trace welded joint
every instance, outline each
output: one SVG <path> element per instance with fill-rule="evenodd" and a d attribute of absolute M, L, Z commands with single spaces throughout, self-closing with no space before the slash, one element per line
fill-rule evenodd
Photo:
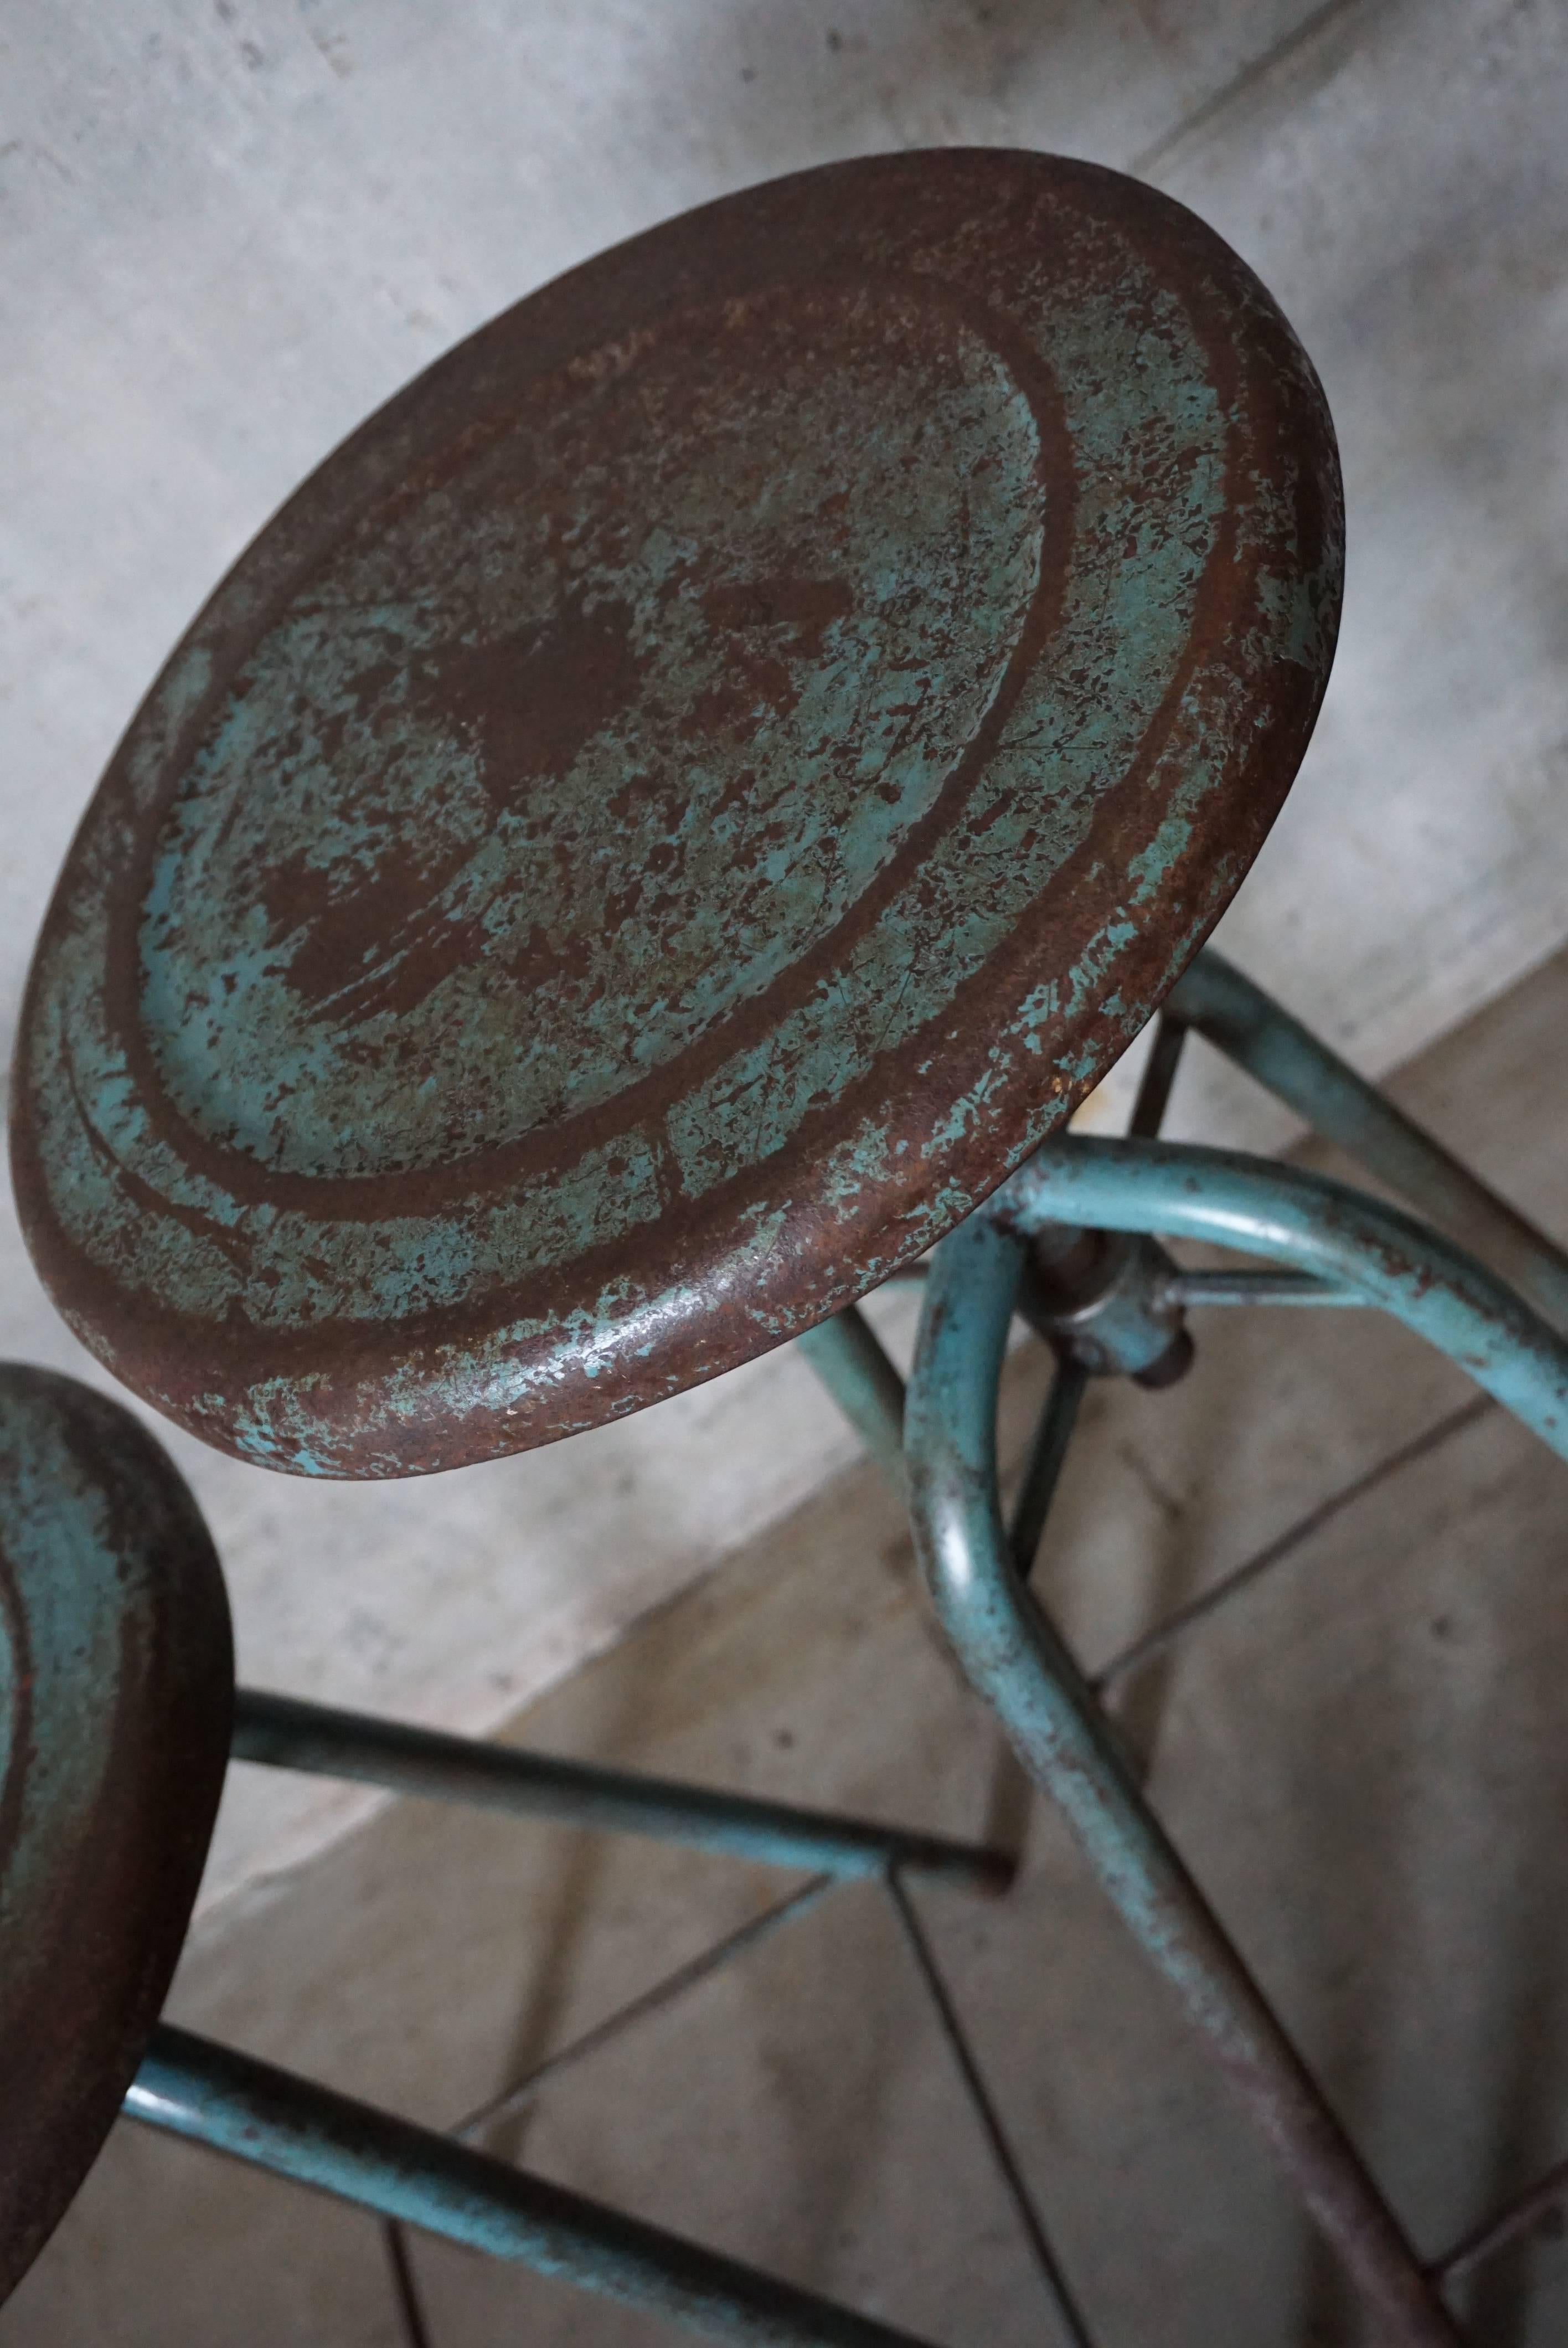
<path fill-rule="evenodd" d="M 1186 1374 L 1195 1355 L 1180 1290 L 1181 1269 L 1156 1240 L 1150 1236 L 1051 1224 L 1030 1234 L 1026 1242 L 1026 1262 L 1019 1291 L 1018 1310 L 1061 1357 L 1096 1375 L 1123 1375 L 1148 1387 L 1166 1387 Z"/>

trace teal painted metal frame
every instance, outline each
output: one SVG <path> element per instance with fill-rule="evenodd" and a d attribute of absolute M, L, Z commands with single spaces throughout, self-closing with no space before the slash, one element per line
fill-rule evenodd
<path fill-rule="evenodd" d="M 1378 1305 L 1440 1347 L 1562 1455 L 1568 1457 L 1568 1345 L 1523 1297 L 1568 1320 L 1568 1258 L 1211 950 L 1167 999 L 1128 1138 L 1052 1140 L 934 1254 L 909 1396 L 863 1313 L 847 1311 L 798 1342 L 867 1447 L 910 1503 L 937 1608 L 970 1677 L 1040 1785 L 1059 1801 L 1110 1896 L 1264 2129 L 1390 2344 L 1425 2348 L 1460 2341 L 1440 2286 L 1513 2237 L 1519 2211 L 1499 2212 L 1436 2265 L 1423 2268 L 1272 2010 L 1143 1797 L 1109 1715 L 1026 1582 L 1089 1373 L 1065 1343 L 1010 1526 L 1002 1523 L 994 1457 L 996 1394 L 1009 1323 L 1042 1234 L 1111 1232 L 1196 1236 L 1271 1260 L 1271 1270 L 1186 1273 L 1153 1250 L 1116 1303 L 1130 1369 L 1148 1357 L 1135 1279 L 1162 1317 L 1196 1304 Z M 286 2072 L 162 2025 L 125 2104 L 128 2116 L 357 2203 L 390 2222 L 396 2272 L 407 2289 L 400 2227 L 446 2235 L 723 2340 L 834 2348 L 920 2347 L 911 2336 Z M 239 1694 L 233 1757 L 671 1840 L 816 1874 L 774 1910 L 591 2034 L 586 2049 L 845 1880 L 877 1879 L 886 1889 L 1034 2255 L 1061 2338 L 1090 2348 L 1090 2332 L 1032 2200 L 910 1900 L 905 1878 L 921 1873 L 980 1890 L 1004 1888 L 1011 1866 L 999 1853 L 872 1823 L 519 1752 L 244 1690 Z M 1512 1277 L 1513 1289 L 1450 1241 L 1384 1203 L 1296 1169 L 1154 1138 L 1188 1030 L 1208 1038 L 1428 1214 L 1465 1220 Z M 1568 2191 L 1568 2164 L 1525 2199 Z"/>
<path fill-rule="evenodd" d="M 497 2255 L 717 2339 L 791 2348 L 930 2348 L 913 2335 L 498 2160 L 287 2071 L 165 2024 L 159 2025 L 124 2105 L 124 2116 L 355 2204 L 396 2227 L 409 2226 Z M 236 1692 L 232 1758 L 374 1785 L 390 1791 L 642 1836 L 795 1871 L 815 1869 L 809 1882 L 762 1922 L 803 1913 L 833 1886 L 873 1879 L 886 1889 L 1001 2177 L 1014 2203 L 1068 2340 L 1088 2344 L 1036 2211 L 908 1897 L 907 1877 L 996 1895 L 1010 1883 L 1015 1863 L 999 1850 L 844 1816 L 478 1742 L 257 1691 Z M 714 1968 L 687 1966 L 665 1992 L 635 2002 L 634 2021 Z M 729 1962 L 762 1935 L 755 1926 L 731 1936 L 715 1959 Z"/>
<path fill-rule="evenodd" d="M 1440 2288 L 1461 2255 L 1423 2266 L 1280 2023 L 1143 1794 L 1116 1728 L 1027 1581 L 1083 1378 L 1069 1356 L 1046 1406 L 1019 1519 L 1003 1525 L 995 1467 L 995 1410 L 1008 1329 L 1039 1238 L 1063 1229 L 1199 1238 L 1272 1260 L 1285 1275 L 1175 1275 L 1179 1302 L 1366 1303 L 1387 1311 L 1444 1352 L 1561 1456 L 1568 1458 L 1568 1343 L 1504 1282 L 1460 1248 L 1397 1209 L 1300 1169 L 1155 1140 L 1185 1026 L 1197 1027 L 1378 1175 L 1446 1217 L 1466 1217 L 1541 1302 L 1568 1308 L 1568 1259 L 1217 955 L 1202 956 L 1172 996 L 1129 1138 L 1114 1141 L 1069 1136 L 1049 1143 L 934 1255 L 904 1422 L 907 1476 L 918 1547 L 936 1604 L 971 1683 L 989 1704 L 1035 1782 L 1056 1799 L 1104 1890 L 1269 2140 L 1389 2348 L 1451 2348 L 1461 2337 Z"/>
<path fill-rule="evenodd" d="M 384 1790 L 555 1819 L 585 1828 L 636 1834 L 759 1864 L 820 1872 L 836 1880 L 879 1879 L 900 1869 L 979 1891 L 1000 1892 L 1012 1879 L 1013 1862 L 998 1850 L 832 1813 L 473 1740 L 260 1691 L 241 1689 L 236 1695 L 232 1758 L 376 1786 Z"/>
<path fill-rule="evenodd" d="M 405 2316 L 414 2284 L 400 2229 L 408 2226 L 477 2248 L 721 2340 L 803 2348 L 930 2348 L 908 2333 L 474 2150 L 464 2138 L 542 2081 L 702 1980 L 838 1886 L 872 1880 L 886 1892 L 1003 2187 L 1012 2202 L 1062 2335 L 1078 2348 L 1091 2344 L 909 1894 L 912 1879 L 995 1895 L 1010 1883 L 1015 1862 L 1000 1850 L 845 1816 L 470 1740 L 254 1690 L 237 1691 L 231 1758 L 374 1785 L 389 1791 L 641 1836 L 797 1872 L 815 1870 L 802 1888 L 602 2024 L 452 2136 L 415 2126 L 313 2082 L 168 2024 L 160 2024 L 124 2104 L 124 2116 L 354 2203 L 384 2219 Z M 425 2337 L 416 2316 L 409 2338 Z"/>

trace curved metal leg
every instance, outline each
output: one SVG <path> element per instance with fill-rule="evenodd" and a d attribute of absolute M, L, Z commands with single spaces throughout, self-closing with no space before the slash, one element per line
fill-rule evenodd
<path fill-rule="evenodd" d="M 907 1458 L 917 1544 L 940 1615 L 973 1683 L 992 1706 L 1033 1777 L 1061 1803 L 1106 1892 L 1169 1982 L 1278 2152 L 1390 2343 L 1428 2348 L 1460 2338 L 1450 2317 L 1307 2069 L 1139 1789 L 1112 1725 L 1053 1626 L 1024 1586 L 999 1511 L 995 1468 L 995 1408 L 1003 1350 L 1031 1233 L 1054 1226 L 1200 1235 L 1327 1280 L 1391 1313 L 1446 1352 L 1559 1452 L 1568 1457 L 1568 1346 L 1483 1267 L 1396 1210 L 1294 1169 L 1144 1140 L 1097 1141 L 1070 1137 L 1045 1147 L 974 1220 L 941 1244 L 933 1267 L 906 1413 Z"/>

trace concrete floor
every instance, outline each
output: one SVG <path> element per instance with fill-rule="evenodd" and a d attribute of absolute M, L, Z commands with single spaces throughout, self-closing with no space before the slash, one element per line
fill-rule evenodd
<path fill-rule="evenodd" d="M 1207 1320 L 1194 1375 L 1168 1395 L 1095 1388 L 1048 1536 L 1040 1583 L 1085 1660 L 1097 1665 L 1227 1575 L 1241 1583 L 1114 1690 L 1159 1805 L 1424 2250 L 1434 2252 L 1568 2147 L 1567 1606 L 1563 1599 L 1568 1472 L 1443 1363 L 1371 1314 L 1255 1314 Z M 1360 2336 L 1282 2186 L 1090 1884 L 1049 1807 L 1031 1799 L 934 1632 L 895 1502 L 860 1466 L 511 1723 L 520 1742 L 1022 1843 L 1020 1883 L 997 1904 L 931 1890 L 919 1904 L 1101 2348 L 1302 2348 Z M 1035 2279 L 881 1891 L 845 1887 L 539 2093 L 493 2147 L 940 2340 L 1006 2348 L 1054 2338 Z M 188 1951 L 172 2016 L 443 2127 L 793 1889 L 794 1879 L 640 1844 L 408 1803 L 390 1807 L 328 1855 L 227 1905 Z M 333 2342 L 335 2348 L 405 2348 L 381 2231 L 357 2214 L 122 2124 L 59 2234 L 0 2320 L 3 2348 Z M 1540 1086 L 1568 1020 L 1567 954 L 1405 1070 L 1396 1093 L 1553 1230 L 1568 1231 L 1561 1105 Z M 640 2348 L 676 2335 L 518 2271 L 416 2239 L 411 2263 L 430 2348 Z M 1556 2223 L 1481 2273 L 1463 2310 L 1483 2348 L 1546 2348 L 1568 2330 L 1568 2255 Z M 1016 1457 L 1045 1372 L 1031 1343 L 1007 1372 L 1003 1455 Z"/>

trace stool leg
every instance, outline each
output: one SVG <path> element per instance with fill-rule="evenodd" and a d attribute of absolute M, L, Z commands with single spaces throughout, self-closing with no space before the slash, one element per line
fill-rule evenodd
<path fill-rule="evenodd" d="M 1194 1030 L 1355 1160 L 1441 1226 L 1464 1222 L 1516 1289 L 1560 1325 L 1568 1325 L 1568 1255 L 1232 964 L 1209 947 L 1200 953 L 1166 999 L 1148 1073 L 1144 1120 L 1133 1119 L 1133 1133 L 1153 1133 L 1169 1092 L 1183 1029 Z"/>
<path fill-rule="evenodd" d="M 1170 1984 L 1289 2171 L 1325 2235 L 1334 2243 L 1389 2348 L 1454 2348 L 1460 2337 L 1374 2183 L 1258 1987 L 1137 1787 L 1110 1724 L 1060 1638 L 1013 1570 L 994 1499 L 994 1478 L 972 1457 L 931 1458 L 922 1399 L 938 1388 L 950 1398 L 955 1375 L 948 1360 L 934 1360 L 927 1386 L 917 1375 L 911 1403 L 911 1468 L 921 1546 L 939 1612 L 973 1684 L 990 1704 L 1033 1778 L 1057 1800 L 1111 1900 Z M 964 1329 L 959 1341 L 970 1389 L 994 1391 L 1001 1360 L 977 1359 L 979 1343 Z M 991 1280 L 1006 1292 L 994 1323 L 1003 1334 L 1018 1267 L 997 1233 Z"/>
<path fill-rule="evenodd" d="M 904 1489 L 903 1430 L 904 1383 L 863 1313 L 853 1305 L 798 1336 L 795 1344 L 898 1492 Z"/>
<path fill-rule="evenodd" d="M 1000 1519 L 995 1475 L 995 1414 L 1003 1349 L 1031 1231 L 1052 1224 L 1213 1238 L 1350 1286 L 1440 1345 L 1561 1454 L 1568 1456 L 1568 1345 L 1471 1259 L 1396 1210 L 1299 1170 L 1138 1139 L 1100 1143 L 1070 1137 L 1046 1146 L 983 1212 L 942 1244 L 933 1267 L 906 1415 L 907 1454 L 917 1540 L 938 1610 L 972 1682 L 991 1705 L 1036 1781 L 1059 1801 L 1108 1895 L 1171 1985 L 1279 2154 L 1383 2331 L 1397 2348 L 1436 2348 L 1460 2336 L 1374 2183 L 1252 1976 L 1140 1791 L 1112 1725 L 1060 1636 L 1024 1586 Z"/>

